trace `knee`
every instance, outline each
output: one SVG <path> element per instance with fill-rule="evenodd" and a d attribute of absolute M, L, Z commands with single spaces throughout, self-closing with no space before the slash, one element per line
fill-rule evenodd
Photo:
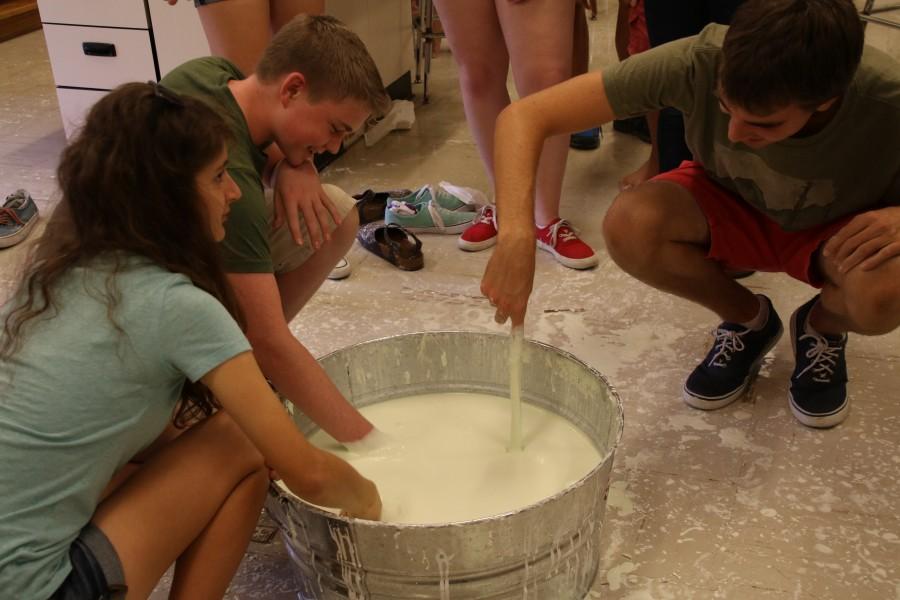
<path fill-rule="evenodd" d="M 865 335 L 881 335 L 889 333 L 900 327 L 900 288 L 892 281 L 881 281 L 861 286 L 857 294 L 851 294 L 847 302 L 847 308 L 856 332 Z"/>
<path fill-rule="evenodd" d="M 522 82 L 521 86 L 522 95 L 528 95 L 552 86 L 572 78 L 572 65 L 568 62 L 554 61 L 556 62 L 549 62 L 529 64 L 521 78 Z"/>
<path fill-rule="evenodd" d="M 638 267 L 649 262 L 653 253 L 661 240 L 665 222 L 664 215 L 639 187 L 621 192 L 606 213 L 603 223 L 603 232 L 607 251 L 616 263 L 622 266 Z"/>
<path fill-rule="evenodd" d="M 333 228 L 335 236 L 342 239 L 348 239 L 351 244 L 354 239 L 359 228 L 359 215 L 356 206 L 356 201 L 342 189 L 332 184 L 322 184 L 322 187 L 329 199 L 341 217 L 341 222 Z"/>
<path fill-rule="evenodd" d="M 460 83 L 462 90 L 467 97 L 475 99 L 491 96 L 498 93 L 506 93 L 506 80 L 507 76 L 506 69 L 500 69 L 488 62 L 479 62 L 460 66 Z"/>
<path fill-rule="evenodd" d="M 335 208 L 342 218 L 342 222 L 351 221 L 355 218 L 358 225 L 358 215 L 356 210 L 356 200 L 341 188 L 332 184 L 324 183 L 321 187 Z"/>

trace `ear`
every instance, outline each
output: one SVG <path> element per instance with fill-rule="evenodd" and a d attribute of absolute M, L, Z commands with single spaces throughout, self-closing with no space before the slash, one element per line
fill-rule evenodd
<path fill-rule="evenodd" d="M 823 103 L 816 108 L 814 112 L 825 112 L 832 108 L 833 106 L 839 99 L 837 96 Z"/>
<path fill-rule="evenodd" d="M 285 108 L 291 101 L 300 97 L 307 92 L 307 86 L 305 76 L 298 72 L 293 72 L 286 75 L 281 82 L 279 89 L 279 99 Z"/>

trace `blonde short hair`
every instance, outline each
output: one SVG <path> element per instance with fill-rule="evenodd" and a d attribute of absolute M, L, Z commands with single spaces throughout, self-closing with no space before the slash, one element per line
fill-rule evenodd
<path fill-rule="evenodd" d="M 288 73 L 299 72 L 306 78 L 311 100 L 316 101 L 326 98 L 332 100 L 356 99 L 367 105 L 376 117 L 383 115 L 390 108 L 390 99 L 385 91 L 378 69 L 360 38 L 336 18 L 329 16 L 298 15 L 278 31 L 264 52 L 255 72 L 262 83 L 272 83 Z"/>

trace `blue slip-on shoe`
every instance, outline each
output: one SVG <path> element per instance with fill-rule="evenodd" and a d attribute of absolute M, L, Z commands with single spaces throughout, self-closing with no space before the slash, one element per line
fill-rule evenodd
<path fill-rule="evenodd" d="M 795 368 L 791 378 L 789 402 L 792 413 L 804 425 L 816 428 L 832 427 L 844 421 L 849 414 L 849 401 L 846 390 L 847 378 L 845 351 L 848 338 L 845 333 L 839 337 L 822 335 L 808 325 L 809 314 L 819 299 L 818 295 L 794 311 L 791 318 L 791 335 L 795 358 Z"/>
<path fill-rule="evenodd" d="M 29 234 L 38 220 L 38 208 L 26 190 L 20 189 L 14 193 L 7 196 L 3 205 L 0 209 L 0 248 L 10 247 L 24 240 Z"/>
<path fill-rule="evenodd" d="M 600 128 L 594 128 L 571 134 L 570 137 L 570 147 L 574 149 L 585 150 L 590 150 L 598 148 L 600 144 L 601 134 Z"/>
<path fill-rule="evenodd" d="M 757 374 L 764 357 L 775 345 L 783 333 L 783 326 L 769 298 L 761 296 L 768 305 L 769 317 L 764 327 L 758 331 L 748 329 L 736 323 L 722 322 L 714 332 L 715 340 L 713 346 L 704 359 L 689 376 L 683 387 L 683 399 L 689 405 L 697 409 L 709 410 L 721 408 L 735 401 L 746 391 Z"/>

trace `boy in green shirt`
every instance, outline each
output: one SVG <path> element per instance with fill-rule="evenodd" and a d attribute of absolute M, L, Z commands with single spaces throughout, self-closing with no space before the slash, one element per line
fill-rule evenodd
<path fill-rule="evenodd" d="M 696 37 L 680 40 L 635 56 L 607 70 L 582 76 L 511 105 L 498 119 L 497 133 L 516 154 L 498 151 L 496 203 L 503 223 L 498 246 L 485 272 L 481 289 L 497 308 L 497 320 L 522 323 L 533 280 L 534 251 L 529 244 L 534 167 L 544 138 L 667 106 L 675 107 L 685 114 L 686 140 L 696 160 L 620 194 L 605 216 L 604 231 L 608 252 L 619 266 L 645 283 L 705 306 L 723 318 L 708 356 L 688 377 L 683 390 L 684 401 L 695 408 L 716 409 L 733 402 L 747 390 L 763 359 L 784 330 L 768 297 L 756 295 L 726 275 L 727 268 L 782 272 L 822 290 L 793 313 L 790 329 L 797 361 L 788 393 L 791 410 L 800 422 L 811 427 L 833 427 L 848 415 L 845 348 L 849 331 L 871 336 L 890 332 L 900 325 L 900 107 L 900 64 L 875 49 L 863 47 L 863 28 L 850 0 L 750 0 L 736 12 L 731 28 L 711 24 Z"/>
<path fill-rule="evenodd" d="M 353 244 L 359 224 L 352 198 L 333 186 L 321 186 L 311 159 L 314 154 L 327 150 L 337 152 L 345 136 L 363 126 L 370 115 L 383 113 L 390 104 L 375 64 L 360 39 L 336 19 L 326 16 L 299 16 L 283 27 L 271 40 L 253 75 L 246 77 L 224 58 L 202 58 L 185 63 L 166 76 L 161 83 L 176 92 L 201 98 L 214 107 L 230 126 L 234 140 L 229 148 L 229 173 L 241 189 L 241 199 L 232 205 L 221 248 L 226 269 L 246 320 L 246 332 L 262 370 L 279 391 L 340 442 L 358 441 L 371 431 L 373 426 L 346 401 L 305 347 L 294 336 L 287 326 Z M 263 189 L 268 185 L 274 190 L 275 206 L 268 204 Z"/>

